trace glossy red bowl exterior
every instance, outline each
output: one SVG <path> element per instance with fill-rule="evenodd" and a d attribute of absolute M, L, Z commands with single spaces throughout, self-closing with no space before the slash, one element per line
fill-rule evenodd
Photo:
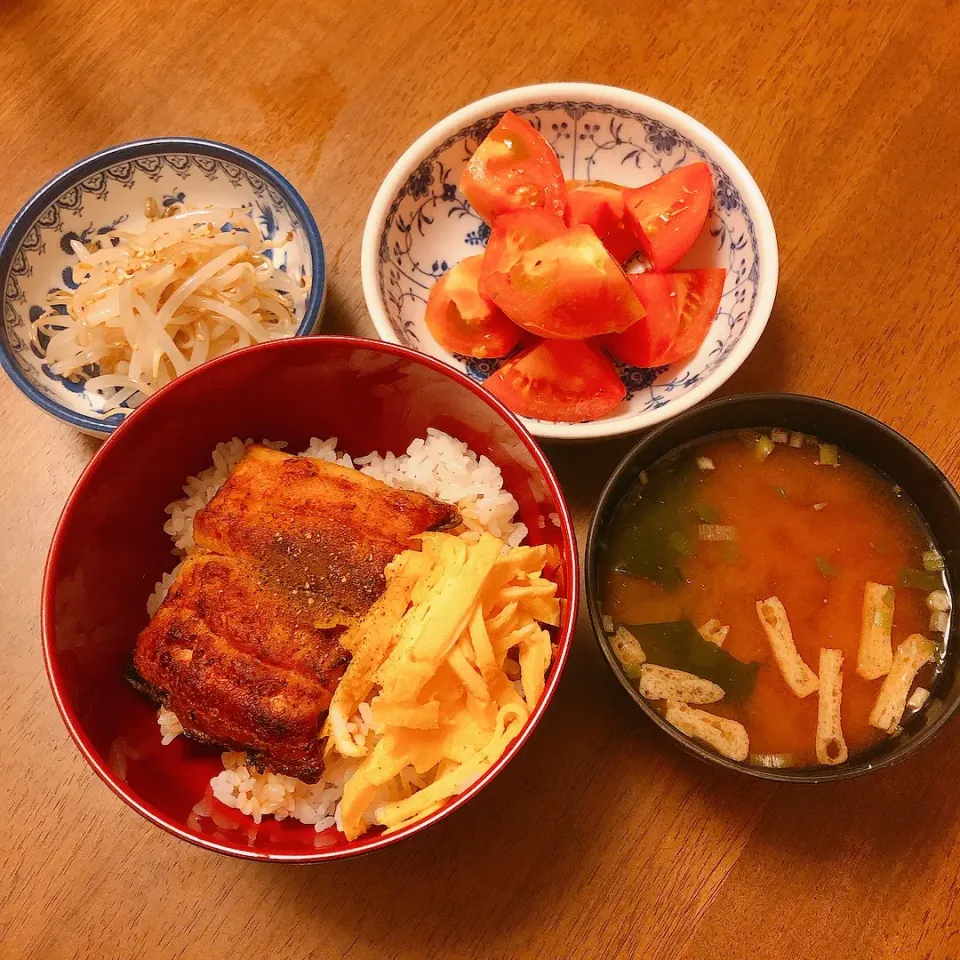
<path fill-rule="evenodd" d="M 579 590 L 576 541 L 570 516 L 552 469 L 532 438 L 505 407 L 462 374 L 431 358 L 392 344 L 344 337 L 309 337 L 263 344 L 227 355 L 181 377 L 149 399 L 102 446 L 79 479 L 65 507 L 53 539 L 44 576 L 42 621 L 45 661 L 54 696 L 67 727 L 86 759 L 109 787 L 143 816 L 179 837 L 215 851 L 253 859 L 315 863 L 375 850 L 418 832 L 464 805 L 512 759 L 542 716 L 556 688 L 570 648 Z M 128 687 L 123 672 L 138 633 L 147 622 L 145 604 L 154 584 L 174 563 L 163 527 L 165 505 L 179 496 L 184 479 L 209 465 L 212 447 L 235 436 L 287 440 L 292 450 L 305 448 L 311 436 L 339 438 L 339 447 L 356 456 L 375 450 L 400 453 L 429 427 L 441 428 L 498 464 L 530 531 L 529 543 L 553 542 L 561 552 L 560 595 L 567 599 L 544 695 L 524 729 L 496 764 L 479 781 L 430 817 L 390 835 L 369 834 L 351 843 L 334 830 L 318 835 L 311 826 L 265 818 L 261 826 L 212 800 L 207 781 L 221 769 L 220 751 L 180 738 L 162 747 L 154 706 Z"/>

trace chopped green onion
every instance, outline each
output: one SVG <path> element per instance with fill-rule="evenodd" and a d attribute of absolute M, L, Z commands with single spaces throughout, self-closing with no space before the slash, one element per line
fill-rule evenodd
<path fill-rule="evenodd" d="M 789 439 L 789 435 L 787 431 L 780 429 L 773 429 L 770 435 L 772 442 L 782 444 L 788 443 Z"/>
<path fill-rule="evenodd" d="M 827 506 L 827 502 L 820 502 L 813 505 L 813 509 L 816 511 L 822 511 Z"/>
<path fill-rule="evenodd" d="M 703 523 L 698 526 L 698 539 L 702 541 L 715 542 L 726 542 L 735 541 L 737 537 L 736 527 L 728 525 L 712 524 Z"/>
<path fill-rule="evenodd" d="M 938 552 L 933 550 L 923 552 L 923 565 L 925 570 L 929 572 L 936 572 L 944 570 L 944 559 Z"/>
<path fill-rule="evenodd" d="M 710 457 L 700 456 L 702 457 L 697 457 L 696 462 L 698 468 L 702 471 L 711 471 L 716 469 L 714 461 Z"/>
<path fill-rule="evenodd" d="M 674 531 L 667 537 L 667 541 L 670 547 L 679 554 L 686 556 L 692 552 L 691 544 L 687 537 L 680 531 Z"/>
<path fill-rule="evenodd" d="M 901 574 L 901 585 L 906 588 L 922 590 L 929 593 L 943 587 L 943 582 L 942 577 L 937 573 L 912 569 L 904 569 Z"/>
<path fill-rule="evenodd" d="M 821 574 L 826 577 L 832 577 L 836 576 L 836 570 L 826 558 L 821 556 L 815 556 L 815 562 Z"/>
<path fill-rule="evenodd" d="M 788 499 L 786 491 L 781 487 L 774 488 L 775 489 L 780 498 L 785 501 Z"/>
<path fill-rule="evenodd" d="M 820 444 L 819 449 L 819 464 L 839 467 L 839 456 L 837 446 L 832 444 Z"/>
<path fill-rule="evenodd" d="M 895 485 L 892 489 L 895 496 L 900 497 L 903 493 L 902 489 L 899 485 Z"/>
<path fill-rule="evenodd" d="M 604 632 L 609 634 L 613 633 L 615 628 L 613 619 L 608 615 L 602 615 L 602 625 Z"/>
<path fill-rule="evenodd" d="M 949 613 L 946 611 L 933 610 L 931 613 L 929 624 L 929 631 L 939 633 L 946 633 L 949 626 Z"/>
<path fill-rule="evenodd" d="M 718 523 L 720 518 L 719 512 L 712 506 L 702 501 L 698 501 L 695 505 L 696 514 L 703 523 Z"/>
<path fill-rule="evenodd" d="M 757 441 L 755 449 L 755 455 L 758 460 L 762 462 L 774 451 L 774 444 L 770 437 L 763 435 Z"/>
<path fill-rule="evenodd" d="M 790 447 L 798 449 L 802 448 L 805 438 L 803 433 L 795 432 L 790 435 L 789 443 Z"/>
<path fill-rule="evenodd" d="M 796 765 L 796 760 L 793 754 L 783 753 L 785 754 L 753 754 L 749 755 L 748 760 L 749 764 L 761 767 L 776 769 L 792 767 Z"/>
<path fill-rule="evenodd" d="M 881 605 L 875 608 L 873 614 L 873 622 L 875 626 L 889 633 L 892 628 L 893 622 L 893 614 L 895 599 L 895 591 L 891 588 L 887 588 L 881 598 Z"/>
<path fill-rule="evenodd" d="M 952 608 L 950 598 L 945 590 L 937 590 L 930 593 L 926 600 L 926 604 L 929 609 L 935 611 L 948 611 Z"/>
<path fill-rule="evenodd" d="M 726 564 L 734 565 L 739 562 L 740 554 L 739 543 L 735 540 L 722 543 L 721 548 L 721 552 L 723 560 Z"/>
<path fill-rule="evenodd" d="M 641 484 L 645 485 L 648 481 L 648 476 L 646 471 L 640 471 L 639 477 Z"/>

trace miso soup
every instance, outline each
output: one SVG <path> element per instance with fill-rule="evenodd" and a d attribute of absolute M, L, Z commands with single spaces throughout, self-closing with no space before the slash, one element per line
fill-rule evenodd
<path fill-rule="evenodd" d="M 806 767 L 839 764 L 899 734 L 932 695 L 944 656 L 952 603 L 941 554 L 915 505 L 888 479 L 837 447 L 779 429 L 719 434 L 671 452 L 638 478 L 618 505 L 600 549 L 602 608 L 608 639 L 628 676 L 658 711 L 685 734 L 732 759 L 772 767 Z"/>

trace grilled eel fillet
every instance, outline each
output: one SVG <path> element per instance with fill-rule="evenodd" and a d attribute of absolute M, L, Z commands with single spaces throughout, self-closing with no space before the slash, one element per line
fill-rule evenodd
<path fill-rule="evenodd" d="M 384 568 L 415 534 L 458 524 L 457 509 L 416 493 L 395 490 L 356 471 L 312 459 L 295 457 L 264 447 L 252 445 L 219 492 L 194 519 L 195 550 L 187 557 L 164 602 L 136 642 L 131 681 L 173 711 L 193 738 L 249 752 L 256 764 L 308 782 L 317 782 L 323 767 L 319 730 L 334 690 L 350 658 L 337 639 L 364 614 L 385 589 Z"/>

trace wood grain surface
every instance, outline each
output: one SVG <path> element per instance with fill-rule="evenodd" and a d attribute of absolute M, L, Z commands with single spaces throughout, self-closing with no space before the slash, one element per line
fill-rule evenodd
<path fill-rule="evenodd" d="M 321 225 L 331 266 L 327 331 L 375 335 L 364 309 L 359 274 L 361 228 L 376 188 L 398 154 L 431 123 L 480 96 L 524 83 L 574 78 L 626 86 L 674 103 L 720 134 L 751 169 L 769 202 L 779 236 L 782 271 L 776 306 L 765 337 L 726 391 L 789 390 L 831 397 L 878 415 L 924 448 L 957 483 L 960 394 L 960 8 L 954 3 L 913 0 L 600 4 L 584 0 L 257 3 L 5 0 L 0 9 L 0 221 L 6 222 L 36 187 L 74 160 L 108 145 L 152 134 L 200 135 L 238 144 L 280 168 L 301 190 Z M 0 956 L 44 958 L 535 958 L 641 957 L 652 960 L 955 958 L 960 956 L 960 771 L 960 721 L 913 760 L 867 779 L 817 788 L 770 785 L 718 770 L 686 757 L 637 713 L 602 661 L 584 622 L 557 699 L 518 760 L 467 809 L 412 841 L 360 860 L 314 868 L 254 864 L 218 857 L 168 836 L 127 808 L 95 778 L 67 736 L 49 693 L 39 649 L 39 590 L 45 553 L 63 501 L 97 444 L 38 411 L 5 378 L 0 383 L 0 601 L 3 665 L 0 687 L 0 764 L 7 790 L 0 847 Z M 629 443 L 550 449 L 583 534 L 601 485 Z"/>

